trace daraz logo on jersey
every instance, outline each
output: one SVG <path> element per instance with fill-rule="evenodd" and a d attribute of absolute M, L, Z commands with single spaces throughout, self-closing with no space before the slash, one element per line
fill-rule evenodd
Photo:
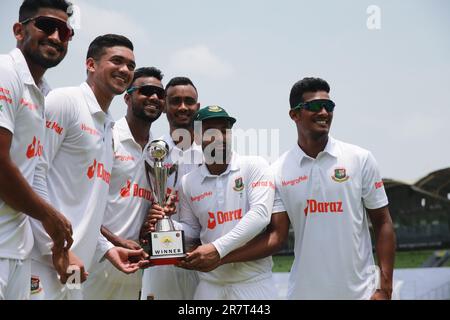
<path fill-rule="evenodd" d="M 46 127 L 49 129 L 53 130 L 59 135 L 61 135 L 63 131 L 63 129 L 57 122 L 47 121 L 46 122 Z"/>
<path fill-rule="evenodd" d="M 87 175 L 90 180 L 96 177 L 101 179 L 108 184 L 110 183 L 110 179 L 111 173 L 104 169 L 104 164 L 101 163 L 96 161 L 96 159 L 95 158 L 93 163 L 88 169 Z"/>
<path fill-rule="evenodd" d="M 133 189 L 132 197 L 136 197 L 145 199 L 151 202 L 152 198 L 152 194 L 150 190 L 143 188 L 139 187 L 138 183 L 134 183 L 131 187 L 131 182 L 132 181 L 128 180 L 125 187 L 122 188 L 120 192 L 120 196 L 123 198 L 130 197 L 131 195 L 131 189 Z"/>
<path fill-rule="evenodd" d="M 238 209 L 238 210 L 222 212 L 223 211 L 218 211 L 217 213 L 209 212 L 208 213 L 209 217 L 208 222 L 208 229 L 212 230 L 216 228 L 217 224 L 221 225 L 225 223 L 242 219 L 242 209 Z"/>
<path fill-rule="evenodd" d="M 28 147 L 27 150 L 26 155 L 28 159 L 31 159 L 35 157 L 39 157 L 42 156 L 43 152 L 43 146 L 40 141 L 35 137 L 34 136 L 33 141 Z"/>
<path fill-rule="evenodd" d="M 304 211 L 306 217 L 309 214 L 334 213 L 339 214 L 343 213 L 343 205 L 342 201 L 334 202 L 319 202 L 315 200 L 310 199 L 308 200 L 307 201 L 307 205 Z"/>

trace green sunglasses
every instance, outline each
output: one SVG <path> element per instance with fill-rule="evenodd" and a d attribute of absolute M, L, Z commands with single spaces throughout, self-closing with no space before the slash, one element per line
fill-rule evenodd
<path fill-rule="evenodd" d="M 314 100 L 306 102 L 299 103 L 298 105 L 293 108 L 293 110 L 304 109 L 313 112 L 318 112 L 322 110 L 322 108 L 326 108 L 324 109 L 329 113 L 333 112 L 335 107 L 335 103 L 331 100 L 325 99 L 316 99 L 318 100 Z"/>

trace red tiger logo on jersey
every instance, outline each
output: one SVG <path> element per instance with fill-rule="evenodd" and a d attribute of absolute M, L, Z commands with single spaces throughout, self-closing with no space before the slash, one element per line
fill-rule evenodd
<path fill-rule="evenodd" d="M 120 192 L 120 196 L 123 198 L 129 197 L 131 196 L 145 199 L 151 202 L 153 198 L 152 193 L 150 190 L 140 187 L 139 184 L 135 183 L 132 185 L 130 180 L 127 180 L 126 186 L 122 188 Z M 133 191 L 131 194 L 131 189 L 133 189 Z"/>
<path fill-rule="evenodd" d="M 93 165 L 88 168 L 88 170 L 87 175 L 89 179 L 92 179 L 94 176 L 97 164 L 97 161 L 94 159 Z"/>
<path fill-rule="evenodd" d="M 222 225 L 222 224 L 234 221 L 241 220 L 242 218 L 242 209 L 236 209 L 238 210 L 226 211 L 219 211 L 216 213 L 208 212 L 209 216 L 208 225 L 208 229 L 213 229 L 218 225 L 216 224 Z"/>
<path fill-rule="evenodd" d="M 35 137 L 34 136 L 33 141 L 28 147 L 27 150 L 26 155 L 28 159 L 31 159 L 35 157 L 40 157 L 43 153 L 43 145 L 41 145 L 41 142 Z"/>
<path fill-rule="evenodd" d="M 216 226 L 216 222 L 214 213 L 210 212 L 208 212 L 209 216 L 208 225 L 208 229 L 212 229 L 211 230 L 215 228 Z"/>

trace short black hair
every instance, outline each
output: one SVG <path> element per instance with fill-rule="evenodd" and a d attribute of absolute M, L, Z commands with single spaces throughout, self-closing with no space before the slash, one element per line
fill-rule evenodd
<path fill-rule="evenodd" d="M 191 85 L 195 90 L 198 94 L 198 90 L 190 79 L 186 77 L 174 77 L 167 83 L 165 91 L 167 92 L 170 86 L 171 87 L 182 85 Z"/>
<path fill-rule="evenodd" d="M 121 35 L 113 34 L 108 34 L 99 36 L 93 40 L 89 46 L 87 54 L 87 59 L 92 58 L 97 61 L 101 58 L 105 51 L 105 49 L 118 46 L 122 46 L 128 48 L 133 51 L 134 47 L 131 41 L 126 37 Z"/>
<path fill-rule="evenodd" d="M 307 92 L 313 92 L 324 91 L 328 93 L 330 92 L 330 87 L 328 83 L 324 80 L 320 78 L 306 77 L 301 80 L 295 83 L 292 88 L 290 94 L 290 100 L 289 98 L 291 108 L 295 108 L 298 104 L 303 102 L 303 94 Z"/>
<path fill-rule="evenodd" d="M 72 3 L 68 1 L 64 0 L 24 0 L 19 10 L 19 21 L 23 21 L 30 18 L 34 17 L 38 11 L 42 8 L 46 8 L 57 9 L 67 13 L 68 17 L 72 16 L 72 10 L 68 10 L 72 5 Z"/>
<path fill-rule="evenodd" d="M 142 67 L 135 70 L 133 80 L 129 86 L 128 89 L 130 89 L 133 85 L 136 80 L 142 77 L 153 77 L 159 80 L 161 82 L 164 76 L 161 70 L 155 67 Z"/>

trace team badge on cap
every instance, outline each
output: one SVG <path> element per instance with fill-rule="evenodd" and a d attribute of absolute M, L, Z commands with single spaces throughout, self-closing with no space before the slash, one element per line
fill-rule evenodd
<path fill-rule="evenodd" d="M 240 178 L 236 179 L 235 182 L 235 186 L 232 188 L 236 191 L 239 192 L 243 190 L 244 188 L 243 180 L 241 176 Z"/>
<path fill-rule="evenodd" d="M 347 176 L 346 169 L 344 168 L 336 168 L 334 171 L 334 176 L 332 176 L 332 179 L 336 182 L 342 183 L 343 182 L 347 181 L 349 178 L 349 176 Z"/>
<path fill-rule="evenodd" d="M 208 111 L 213 112 L 221 112 L 224 110 L 221 107 L 217 106 L 209 106 L 208 109 Z"/>

